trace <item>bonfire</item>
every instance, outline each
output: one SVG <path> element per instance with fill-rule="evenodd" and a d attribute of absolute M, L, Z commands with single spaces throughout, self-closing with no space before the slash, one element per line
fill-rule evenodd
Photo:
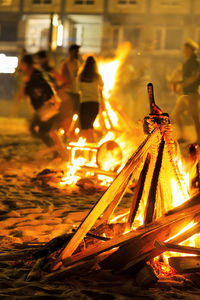
<path fill-rule="evenodd" d="M 150 114 L 144 120 L 144 127 L 145 139 L 122 167 L 101 197 L 88 213 L 79 226 L 74 228 L 71 232 L 55 238 L 32 254 L 33 259 L 38 259 L 27 278 L 31 280 L 37 277 L 39 272 L 43 271 L 42 281 L 47 282 L 73 274 L 90 272 L 101 269 L 111 270 L 117 274 L 136 274 L 140 280 L 144 280 L 144 285 L 155 282 L 159 276 L 166 276 L 176 271 L 183 273 L 199 271 L 199 260 L 200 249 L 193 244 L 194 238 L 200 229 L 199 220 L 200 199 L 199 162 L 197 147 L 192 144 L 190 148 L 190 175 L 186 173 L 181 162 L 177 143 L 173 140 L 171 126 L 168 114 L 163 112 L 155 103 L 152 83 L 147 85 L 150 105 Z M 130 207 L 125 211 L 119 211 L 119 205 L 127 190 L 133 181 L 137 182 L 131 199 Z M 172 252 L 180 253 L 185 256 L 174 256 Z M 188 245 L 182 245 L 185 240 Z"/>

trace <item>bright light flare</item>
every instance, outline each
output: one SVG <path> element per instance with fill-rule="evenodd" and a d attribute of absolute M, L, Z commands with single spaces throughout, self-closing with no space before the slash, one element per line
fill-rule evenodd
<path fill-rule="evenodd" d="M 1 53 L 0 56 L 0 73 L 6 73 L 10 74 L 14 73 L 16 68 L 17 68 L 18 64 L 18 58 L 15 56 L 6 56 L 5 54 Z"/>

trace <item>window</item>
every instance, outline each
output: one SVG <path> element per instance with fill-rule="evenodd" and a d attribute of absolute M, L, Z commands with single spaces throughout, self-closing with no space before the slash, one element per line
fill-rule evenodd
<path fill-rule="evenodd" d="M 173 7 L 171 8 L 176 7 L 182 6 L 181 5 L 182 0 L 161 0 L 160 3 L 161 6 L 165 7 L 169 8 L 167 7 Z"/>
<path fill-rule="evenodd" d="M 38 5 L 43 4 L 52 4 L 52 0 L 33 0 L 32 3 L 37 5 L 40 4 Z"/>
<path fill-rule="evenodd" d="M 0 0 L 0 5 L 3 6 L 8 6 L 12 5 L 12 0 Z"/>
<path fill-rule="evenodd" d="M 167 29 L 166 32 L 165 44 L 165 48 L 169 50 L 178 49 L 182 48 L 181 47 L 182 41 L 182 30 L 180 29 Z"/>
<path fill-rule="evenodd" d="M 0 22 L 0 41 L 6 41 L 10 42 L 17 41 L 17 23 L 15 22 Z"/>
<path fill-rule="evenodd" d="M 120 5 L 137 5 L 138 4 L 138 0 L 117 0 L 117 4 Z"/>
<path fill-rule="evenodd" d="M 137 47 L 139 46 L 140 38 L 141 31 L 140 28 L 131 28 L 125 27 L 124 30 L 123 35 L 123 39 L 124 41 L 128 41 L 134 46 L 132 47 Z"/>
<path fill-rule="evenodd" d="M 94 5 L 95 4 L 95 0 L 75 0 L 74 3 L 76 5 Z"/>
<path fill-rule="evenodd" d="M 180 49 L 182 44 L 182 36 L 183 32 L 182 29 L 176 28 L 171 28 L 159 27 L 161 28 L 157 28 L 154 32 L 155 42 L 155 49 L 158 50 L 164 49 L 169 50 L 173 50 Z"/>

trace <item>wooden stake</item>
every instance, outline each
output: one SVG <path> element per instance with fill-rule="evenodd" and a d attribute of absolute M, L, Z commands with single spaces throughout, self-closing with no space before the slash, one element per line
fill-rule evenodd
<path fill-rule="evenodd" d="M 133 199 L 129 215 L 128 223 L 127 225 L 130 230 L 131 228 L 133 223 L 139 206 L 140 201 L 142 197 L 146 177 L 149 167 L 151 155 L 148 153 L 142 170 L 135 190 Z"/>
<path fill-rule="evenodd" d="M 112 217 L 112 215 L 116 207 L 117 207 L 126 191 L 126 189 L 127 189 L 132 177 L 132 172 L 131 175 L 129 175 L 123 183 L 119 186 L 117 195 L 116 195 L 106 211 L 105 212 L 103 216 L 100 221 L 100 224 L 97 225 L 99 225 L 103 223 L 105 223 L 109 221 Z"/>
<path fill-rule="evenodd" d="M 150 188 L 149 195 L 147 200 L 146 211 L 145 210 L 144 224 L 146 225 L 152 222 L 153 218 L 155 205 L 156 197 L 156 193 L 158 181 L 159 176 L 162 162 L 164 148 L 165 142 L 164 137 L 163 136 L 160 144 L 157 158 L 153 175 Z"/>

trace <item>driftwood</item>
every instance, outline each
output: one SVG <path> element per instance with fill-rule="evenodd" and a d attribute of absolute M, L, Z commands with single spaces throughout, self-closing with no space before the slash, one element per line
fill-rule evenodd
<path fill-rule="evenodd" d="M 187 256 L 182 256 L 180 257 L 170 257 L 168 260 L 169 263 L 171 267 L 178 271 L 177 272 L 181 274 L 186 273 L 200 272 L 200 256 L 193 257 Z"/>
<path fill-rule="evenodd" d="M 158 242 L 157 240 L 154 245 L 155 245 L 156 248 L 166 251 L 176 252 L 181 253 L 186 253 L 191 254 L 200 255 L 200 248 L 188 246 L 176 245 L 172 243 Z"/>
<path fill-rule="evenodd" d="M 158 137 L 160 133 L 158 128 L 155 128 L 153 132 L 149 135 L 127 162 L 125 166 L 118 175 L 107 190 L 105 192 L 86 217 L 79 226 L 76 233 L 74 235 L 65 248 L 62 252 L 60 256 L 59 260 L 62 260 L 72 255 L 86 234 L 92 227 L 96 221 L 105 210 L 112 201 L 117 194 L 118 188 L 124 181 L 126 181 L 128 176 L 132 173 L 143 156 L 148 150 L 154 139 Z"/>

